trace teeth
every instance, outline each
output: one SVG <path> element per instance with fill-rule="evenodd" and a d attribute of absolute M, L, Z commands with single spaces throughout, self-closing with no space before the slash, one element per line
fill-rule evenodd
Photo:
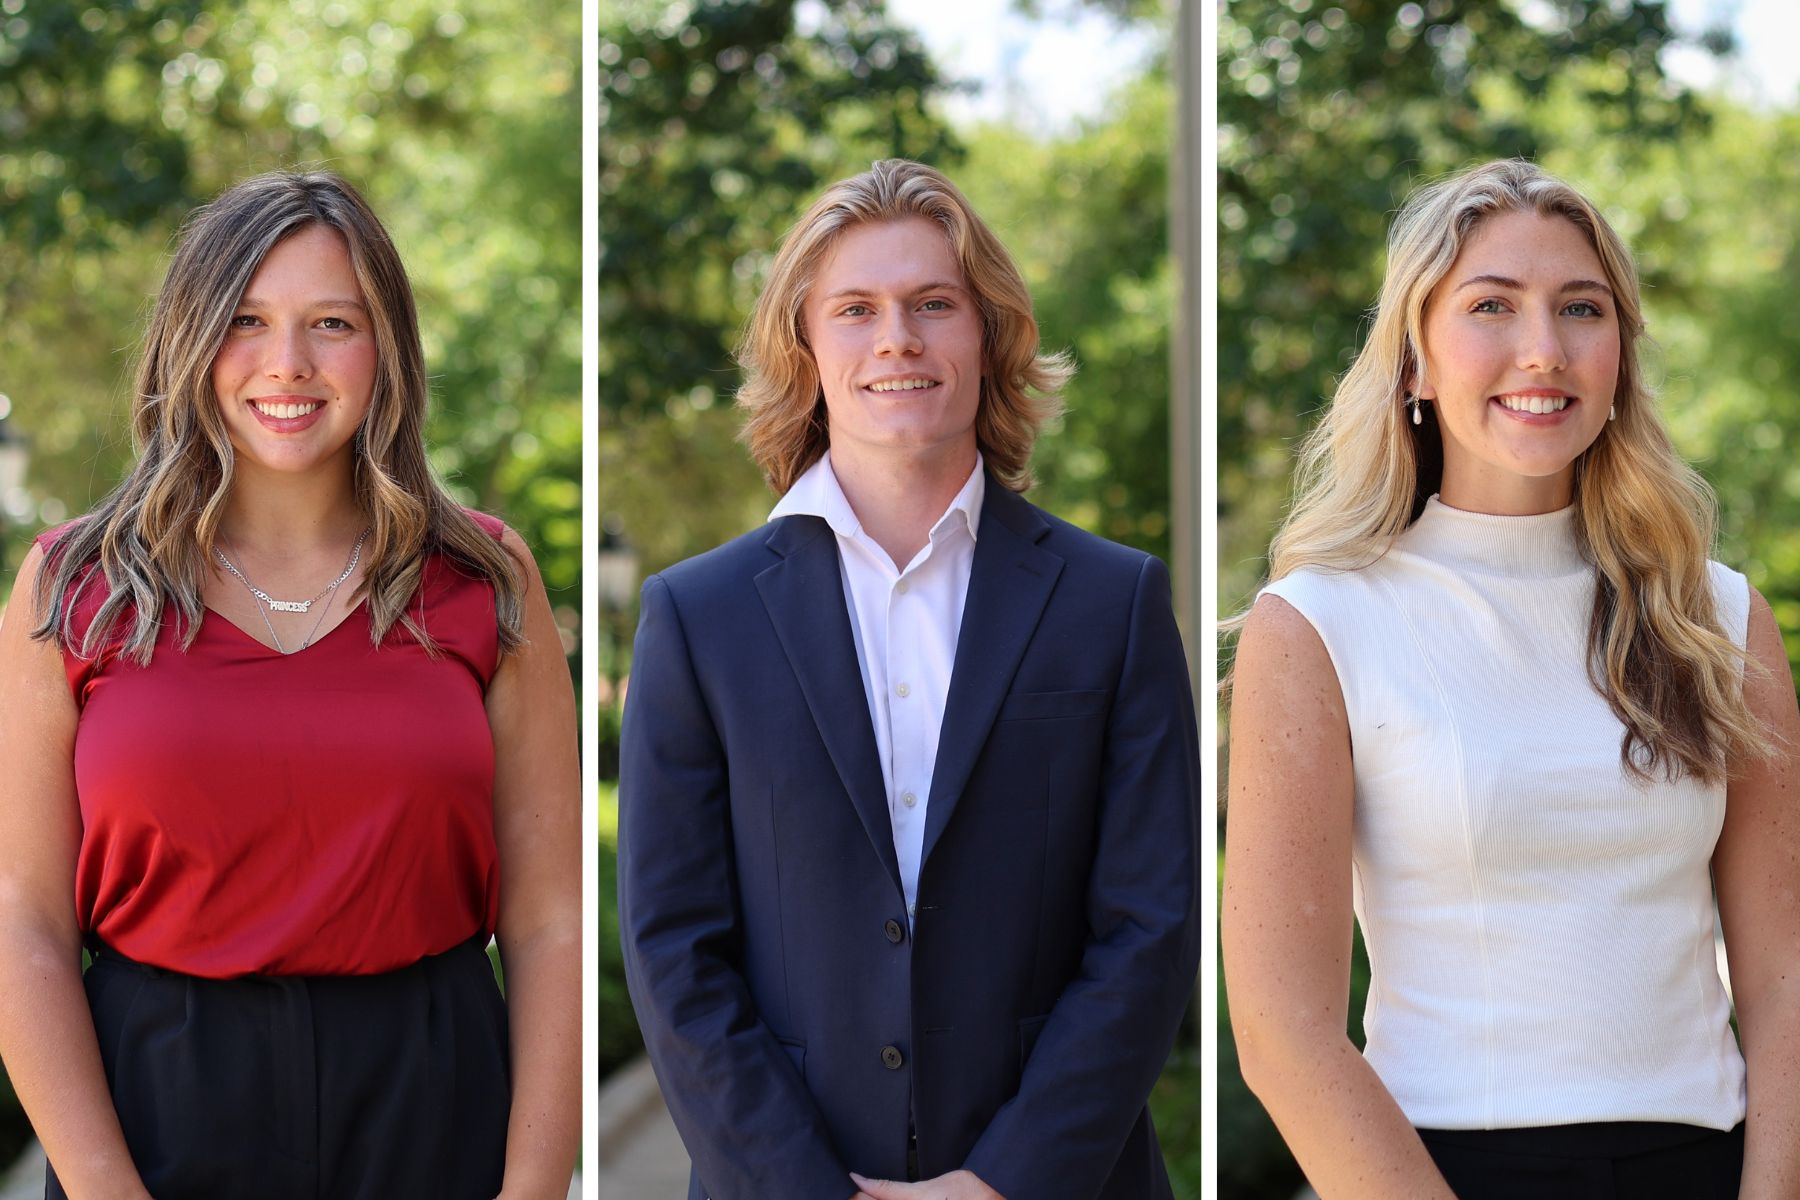
<path fill-rule="evenodd" d="M 880 382 L 869 385 L 869 390 L 884 392 L 910 390 L 917 390 L 937 386 L 936 381 L 925 379 L 911 379 L 907 380 Z"/>
<path fill-rule="evenodd" d="M 310 414 L 320 406 L 317 402 L 297 404 L 268 404 L 258 401 L 253 401 L 253 406 L 266 415 L 282 419 L 290 419 Z"/>
<path fill-rule="evenodd" d="M 1548 397 L 1542 396 L 1521 397 L 1504 395 L 1499 397 L 1500 402 L 1510 410 L 1538 414 L 1560 412 L 1568 405 L 1570 397 L 1565 396 Z"/>

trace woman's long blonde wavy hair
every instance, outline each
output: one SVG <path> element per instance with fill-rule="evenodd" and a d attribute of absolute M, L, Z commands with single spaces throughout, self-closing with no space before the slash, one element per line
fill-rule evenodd
<path fill-rule="evenodd" d="M 412 292 L 398 253 L 382 225 L 360 195 L 334 173 L 278 171 L 241 181 L 189 216 L 149 320 L 136 373 L 130 417 L 137 459 L 124 481 L 88 515 L 70 524 L 50 546 L 34 592 L 39 620 L 31 633 L 90 658 L 116 640 L 122 653 L 147 665 L 167 609 L 174 608 L 183 650 L 192 644 L 204 615 L 201 595 L 233 480 L 234 453 L 212 384 L 211 367 L 247 285 L 273 246 L 304 229 L 323 225 L 342 235 L 368 308 L 378 351 L 372 404 L 354 439 L 354 495 L 371 529 L 356 595 L 366 596 L 373 643 L 379 645 L 397 621 L 433 653 L 436 643 L 408 610 L 429 553 L 444 552 L 464 570 L 493 584 L 502 652 L 522 644 L 521 565 L 447 495 L 430 470 L 423 440 L 428 388 Z M 108 594 L 83 636 L 76 636 L 76 596 L 103 580 Z"/>
<path fill-rule="evenodd" d="M 1628 249 L 1597 209 L 1573 188 L 1526 161 L 1489 162 L 1421 189 L 1408 199 L 1390 229 L 1386 275 L 1366 342 L 1299 452 L 1295 502 L 1271 548 L 1271 581 L 1304 567 L 1352 571 L 1376 561 L 1441 487 L 1442 445 L 1435 413 L 1414 426 L 1406 408 L 1421 366 L 1425 307 L 1473 231 L 1493 214 L 1522 211 L 1568 219 L 1584 233 L 1599 257 L 1617 309 L 1621 354 L 1612 419 L 1574 465 L 1575 533 L 1581 550 L 1597 571 L 1597 587 L 1589 627 L 1589 677 L 1624 726 L 1621 761 L 1635 778 L 1691 776 L 1717 782 L 1736 758 L 1768 753 L 1765 731 L 1743 702 L 1740 673 L 1747 658 L 1722 631 L 1706 566 L 1715 528 L 1715 501 L 1708 485 L 1676 455 L 1638 361 L 1637 344 L 1644 331 L 1638 279 Z"/>
<path fill-rule="evenodd" d="M 1039 332 L 1027 287 L 1010 255 L 956 187 L 941 172 L 907 159 L 875 161 L 870 170 L 830 186 L 785 236 L 741 340 L 737 356 L 745 374 L 736 402 L 748 414 L 741 435 L 776 492 L 784 495 L 798 477 L 825 453 L 829 440 L 826 406 L 804 326 L 804 302 L 820 266 L 844 230 L 860 223 L 925 218 L 943 229 L 978 305 L 983 323 L 983 382 L 976 422 L 977 443 L 987 468 L 1006 487 L 1022 493 L 1033 484 L 1028 461 L 1040 426 L 1061 411 L 1060 391 L 1074 372 L 1068 355 L 1039 353 Z"/>

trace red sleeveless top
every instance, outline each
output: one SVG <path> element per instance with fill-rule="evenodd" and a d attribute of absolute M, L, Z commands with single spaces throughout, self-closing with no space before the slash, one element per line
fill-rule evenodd
<path fill-rule="evenodd" d="M 131 959 L 198 976 L 371 974 L 397 969 L 496 928 L 499 883 L 492 800 L 494 753 L 483 700 L 499 659 L 493 588 L 440 554 L 430 557 L 409 610 L 439 646 L 435 659 L 399 623 L 374 647 L 365 603 L 307 649 L 284 656 L 208 610 L 188 651 L 179 648 L 178 617 L 168 615 L 147 668 L 107 647 L 90 660 L 64 649 L 65 670 L 79 710 L 74 766 L 83 828 L 74 882 L 79 927 Z M 77 599 L 75 629 L 83 634 L 103 601 L 103 587 L 88 586 Z M 498 539 L 504 527 L 495 517 L 470 514 Z M 57 530 L 38 537 L 47 552 Z"/>

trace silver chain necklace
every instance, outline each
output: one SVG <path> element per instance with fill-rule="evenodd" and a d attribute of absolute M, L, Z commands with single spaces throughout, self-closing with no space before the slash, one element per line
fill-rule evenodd
<path fill-rule="evenodd" d="M 361 548 L 372 530 L 366 527 L 355 541 L 345 569 L 312 598 L 304 601 L 283 601 L 275 599 L 251 583 L 241 570 L 232 563 L 220 546 L 214 545 L 215 554 L 225 569 L 242 583 L 258 603 L 257 610 L 262 618 L 278 652 L 288 654 L 269 616 L 270 610 L 304 614 L 316 603 L 333 593 L 354 571 L 359 561 Z M 329 608 L 328 603 L 322 607 L 311 628 L 297 650 L 303 650 L 310 646 Z"/>

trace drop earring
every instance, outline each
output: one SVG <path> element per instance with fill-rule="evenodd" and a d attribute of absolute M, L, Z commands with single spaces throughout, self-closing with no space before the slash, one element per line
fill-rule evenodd
<path fill-rule="evenodd" d="M 1609 406 L 1609 415 L 1608 420 L 1611 421 L 1616 420 L 1616 404 L 1614 404 Z"/>
<path fill-rule="evenodd" d="M 1410 398 L 1411 416 L 1411 421 L 1414 426 L 1418 426 L 1422 424 L 1422 402 L 1419 397 L 1415 396 Z"/>

